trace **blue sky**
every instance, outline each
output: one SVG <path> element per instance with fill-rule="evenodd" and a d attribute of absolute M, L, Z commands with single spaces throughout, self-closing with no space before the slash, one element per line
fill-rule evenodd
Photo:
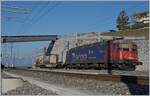
<path fill-rule="evenodd" d="M 69 1 L 55 2 L 57 1 L 41 2 L 26 1 L 16 2 L 11 1 L 9 2 L 2 2 L 2 19 L 1 23 L 2 29 L 1 34 L 4 35 L 40 35 L 38 34 L 49 35 L 53 34 L 62 35 L 69 35 L 77 33 L 90 32 L 107 32 L 112 29 L 116 29 L 116 19 L 118 15 L 121 10 L 125 10 L 125 11 L 130 18 L 134 12 L 139 12 L 148 11 L 148 2 L 146 1 L 122 1 L 124 2 L 116 1 L 106 1 L 108 2 L 100 1 L 90 1 L 86 2 L 80 1 L 72 2 L 74 1 Z M 33 56 L 40 48 L 44 46 L 48 46 L 48 42 L 35 42 L 33 43 L 15 43 L 14 49 L 13 47 L 14 54 L 18 54 L 18 50 L 19 50 L 20 56 L 26 58 L 33 57 Z M 11 8 L 6 8 L 8 7 L 16 7 L 21 9 L 23 8 L 31 10 L 31 13 L 27 14 L 23 14 L 20 10 L 18 13 L 13 13 L 6 11 Z M 8 47 L 11 44 L 7 44 Z M 7 18 L 10 17 L 9 19 Z"/>

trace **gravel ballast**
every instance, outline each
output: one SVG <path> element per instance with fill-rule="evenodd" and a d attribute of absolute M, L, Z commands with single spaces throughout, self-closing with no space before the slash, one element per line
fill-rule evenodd
<path fill-rule="evenodd" d="M 7 95 L 56 95 L 56 93 L 53 93 L 53 92 L 42 88 L 36 85 L 30 83 L 26 81 L 24 82 L 22 87 L 19 87 L 13 90 L 9 91 L 6 93 L 3 94 Z"/>
<path fill-rule="evenodd" d="M 27 71 L 19 70 L 11 70 L 7 72 L 14 73 L 20 75 L 29 77 L 33 77 L 35 79 L 46 83 L 53 84 L 66 88 L 75 89 L 82 91 L 90 95 L 113 95 L 111 94 L 118 95 L 130 95 L 128 94 L 137 95 L 148 95 L 149 93 L 149 86 L 147 85 L 142 85 L 127 83 L 119 82 L 105 81 L 101 81 L 93 80 L 83 79 L 72 77 L 67 76 L 58 74 L 56 74 L 48 72 Z"/>
<path fill-rule="evenodd" d="M 6 92 L 8 93 L 2 93 L 2 95 L 58 95 L 56 93 L 51 91 L 52 90 L 47 90 L 38 86 L 34 84 L 32 84 L 27 81 L 23 81 L 23 86 L 19 87 L 18 87 L 15 89 L 8 91 Z M 12 77 L 2 72 L 1 74 L 2 78 L 9 78 Z"/>

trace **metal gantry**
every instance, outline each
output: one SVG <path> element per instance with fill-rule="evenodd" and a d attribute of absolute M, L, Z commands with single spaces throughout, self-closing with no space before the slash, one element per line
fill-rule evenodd
<path fill-rule="evenodd" d="M 58 39 L 57 35 L 29 35 L 31 36 L 27 35 L 23 35 L 25 36 L 1 36 L 1 43 L 7 43 L 20 42 L 25 42 L 38 41 L 52 41 L 50 40 L 54 41 Z"/>

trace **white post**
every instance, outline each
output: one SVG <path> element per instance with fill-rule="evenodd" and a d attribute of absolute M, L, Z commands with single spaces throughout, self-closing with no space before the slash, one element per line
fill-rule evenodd
<path fill-rule="evenodd" d="M 76 39 L 76 48 L 78 45 L 78 36 L 76 31 L 76 37 L 75 35 Z"/>
<path fill-rule="evenodd" d="M 100 37 L 100 32 L 98 32 L 98 41 L 99 43 L 101 38 Z"/>

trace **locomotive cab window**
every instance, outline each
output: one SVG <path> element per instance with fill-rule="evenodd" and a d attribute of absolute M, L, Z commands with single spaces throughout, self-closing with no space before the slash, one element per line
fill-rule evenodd
<path fill-rule="evenodd" d="M 129 44 L 120 44 L 119 49 L 120 50 L 125 51 L 129 51 Z"/>
<path fill-rule="evenodd" d="M 129 51 L 129 48 L 122 48 L 124 52 L 125 51 Z"/>

